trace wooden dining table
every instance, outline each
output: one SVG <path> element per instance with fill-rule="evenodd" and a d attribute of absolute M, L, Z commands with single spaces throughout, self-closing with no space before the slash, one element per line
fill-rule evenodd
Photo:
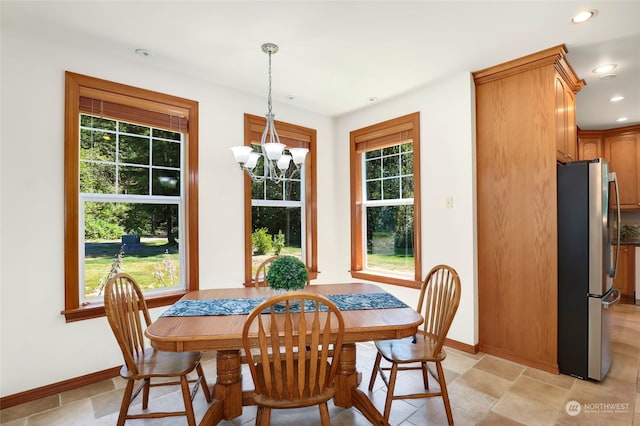
<path fill-rule="evenodd" d="M 246 314 L 222 315 L 161 316 L 148 327 L 145 333 L 156 350 L 177 352 L 200 351 L 216 351 L 217 379 L 213 388 L 214 402 L 203 418 L 203 424 L 216 424 L 222 420 L 230 420 L 241 415 L 243 406 L 255 405 L 253 398 L 253 390 L 242 390 L 241 361 L 242 335 Z M 379 308 L 370 306 L 364 309 L 341 310 L 345 323 L 344 341 L 335 383 L 336 390 L 334 400 L 334 405 L 346 408 L 355 407 L 374 425 L 389 425 L 365 393 L 358 388 L 362 375 L 356 370 L 356 343 L 377 340 L 395 339 L 413 336 L 423 321 L 422 316 L 409 306 L 392 308 L 387 307 Z M 263 299 L 276 294 L 269 287 L 250 287 L 201 290 L 187 293 L 180 301 L 210 301 L 214 299 Z M 308 285 L 305 291 L 326 295 L 356 295 L 386 292 L 376 285 L 360 283 Z"/>

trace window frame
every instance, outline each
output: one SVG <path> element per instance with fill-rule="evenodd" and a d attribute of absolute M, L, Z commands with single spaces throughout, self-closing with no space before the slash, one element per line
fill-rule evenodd
<path fill-rule="evenodd" d="M 413 288 L 420 288 L 422 277 L 421 244 L 420 173 L 420 113 L 416 112 L 358 129 L 350 132 L 350 176 L 351 210 L 351 275 L 354 278 Z M 414 195 L 413 199 L 414 215 L 414 279 L 407 279 L 393 275 L 382 274 L 365 269 L 366 242 L 364 238 L 365 233 L 364 226 L 366 225 L 364 191 L 364 153 L 375 150 L 403 143 L 403 132 L 407 132 L 413 140 L 413 175 Z"/>
<path fill-rule="evenodd" d="M 318 271 L 317 262 L 317 197 L 316 174 L 317 167 L 316 162 L 316 130 L 288 123 L 275 120 L 274 123 L 282 143 L 290 147 L 303 147 L 309 149 L 304 165 L 305 171 L 303 182 L 304 188 L 302 196 L 304 200 L 302 225 L 305 258 L 303 260 L 307 266 L 310 280 L 317 278 Z M 245 274 L 244 287 L 253 287 L 252 260 L 252 191 L 251 180 L 248 174 L 244 173 L 244 200 Z M 244 113 L 244 146 L 250 146 L 260 143 L 260 137 L 266 124 L 266 118 Z"/>
<path fill-rule="evenodd" d="M 65 118 L 64 151 L 65 171 L 64 180 L 65 228 L 65 309 L 61 312 L 67 322 L 72 322 L 105 316 L 103 302 L 81 303 L 80 286 L 80 247 L 81 242 L 79 216 L 80 191 L 79 184 L 79 142 L 81 103 L 80 98 L 91 98 L 139 109 L 148 109 L 153 116 L 157 113 L 186 118 L 184 172 L 186 179 L 184 186 L 184 220 L 185 228 L 182 234 L 187 236 L 187 242 L 180 247 L 184 252 L 184 277 L 186 289 L 158 294 L 145 295 L 147 305 L 151 308 L 170 305 L 187 293 L 199 289 L 198 188 L 198 102 L 178 97 L 66 71 L 65 76 Z"/>

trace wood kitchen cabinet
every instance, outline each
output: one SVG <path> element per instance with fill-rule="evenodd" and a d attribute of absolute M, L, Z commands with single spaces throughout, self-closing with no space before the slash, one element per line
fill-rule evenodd
<path fill-rule="evenodd" d="M 620 245 L 620 256 L 618 262 L 618 267 L 616 277 L 614 280 L 614 287 L 621 291 L 621 302 L 626 303 L 634 303 L 634 291 L 635 269 L 635 245 Z M 617 251 L 617 249 L 614 245 L 614 257 Z"/>
<path fill-rule="evenodd" d="M 556 150 L 557 161 L 563 163 L 577 160 L 577 132 L 575 114 L 575 97 L 574 93 L 569 87 L 562 76 L 558 74 L 555 78 L 554 84 L 556 108 L 556 138 L 557 152 Z"/>
<path fill-rule="evenodd" d="M 621 198 L 620 199 L 621 209 L 628 210 L 640 210 L 640 126 L 630 126 L 621 128 L 597 130 L 578 130 L 578 157 L 581 161 L 600 157 L 604 157 L 609 162 L 609 171 L 616 172 L 618 180 Z M 617 203 L 613 195 L 610 199 L 610 206 L 615 207 Z"/>
<path fill-rule="evenodd" d="M 557 209 L 556 168 L 560 150 L 565 162 L 576 150 L 575 95 L 584 85 L 565 60 L 566 48 L 562 45 L 477 72 L 473 73 L 476 89 L 477 180 L 479 346 L 481 351 L 552 372 L 558 372 L 557 351 Z"/>
<path fill-rule="evenodd" d="M 578 160 L 589 160 L 604 157 L 603 136 L 602 132 L 580 131 L 578 133 Z"/>
<path fill-rule="evenodd" d="M 620 209 L 640 209 L 640 126 L 634 126 L 638 129 L 622 133 L 606 134 L 604 139 L 605 157 L 608 161 L 610 170 L 616 172 L 620 194 Z M 615 206 L 615 197 L 611 197 L 612 206 Z"/>

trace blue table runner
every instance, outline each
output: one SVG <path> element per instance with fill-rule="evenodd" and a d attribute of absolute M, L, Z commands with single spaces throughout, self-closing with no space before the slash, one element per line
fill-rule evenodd
<path fill-rule="evenodd" d="M 180 300 L 165 311 L 161 316 L 165 317 L 176 316 L 204 316 L 227 315 L 246 315 L 258 305 L 268 298 L 240 298 L 218 299 L 188 300 Z M 324 295 L 330 300 L 341 310 L 359 310 L 378 309 L 407 308 L 408 306 L 389 293 L 367 293 L 363 294 L 350 294 Z M 307 302 L 305 306 L 306 312 L 315 309 L 315 304 Z M 294 306 L 289 309 L 293 312 L 300 312 L 300 306 Z M 276 311 L 284 312 L 286 308 L 276 306 Z M 321 305 L 320 310 L 327 310 L 325 305 Z"/>

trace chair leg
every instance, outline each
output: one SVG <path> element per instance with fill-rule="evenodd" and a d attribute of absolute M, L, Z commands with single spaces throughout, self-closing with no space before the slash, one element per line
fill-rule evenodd
<path fill-rule="evenodd" d="M 196 425 L 194 412 L 191 398 L 189 384 L 188 379 L 186 375 L 180 377 L 181 387 L 188 425 L 190 426 L 194 426 Z"/>
<path fill-rule="evenodd" d="M 330 423 L 330 418 L 328 410 L 327 402 L 323 402 L 319 404 L 319 408 L 322 426 L 330 426 L 331 422 Z"/>
<path fill-rule="evenodd" d="M 427 390 L 429 389 L 428 376 L 428 372 L 426 362 L 422 362 L 421 365 L 422 373 L 423 377 L 424 389 Z"/>
<path fill-rule="evenodd" d="M 258 406 L 255 423 L 256 426 L 270 426 L 271 409 L 263 406 Z"/>
<path fill-rule="evenodd" d="M 118 419 L 117 426 L 124 426 L 129 407 L 131 400 L 131 396 L 133 392 L 134 384 L 134 380 L 128 380 L 123 395 L 122 402 Z"/>
<path fill-rule="evenodd" d="M 389 383 L 387 391 L 384 413 L 384 417 L 387 421 L 389 420 L 390 412 L 397 375 L 398 367 L 397 363 L 393 363 L 391 368 L 390 375 Z"/>
<path fill-rule="evenodd" d="M 438 380 L 440 385 L 441 391 L 449 425 L 454 425 L 452 414 L 446 383 L 446 379 L 445 378 L 444 373 L 441 362 L 437 361 L 436 364 L 438 376 Z"/>
<path fill-rule="evenodd" d="M 212 402 L 212 398 L 211 393 L 206 380 L 203 369 L 201 364 L 199 363 L 197 367 L 197 372 L 200 379 L 200 385 L 203 389 L 204 394 L 207 402 L 211 403 Z"/>
<path fill-rule="evenodd" d="M 381 360 L 382 357 L 380 353 L 378 352 L 376 356 L 376 359 L 372 370 L 372 374 L 370 379 L 369 388 L 368 386 L 369 391 L 372 391 L 377 375 Z"/>
<path fill-rule="evenodd" d="M 149 396 L 150 390 L 150 378 L 146 378 L 145 380 L 144 378 L 143 395 L 142 408 L 146 410 L 148 407 Z"/>

